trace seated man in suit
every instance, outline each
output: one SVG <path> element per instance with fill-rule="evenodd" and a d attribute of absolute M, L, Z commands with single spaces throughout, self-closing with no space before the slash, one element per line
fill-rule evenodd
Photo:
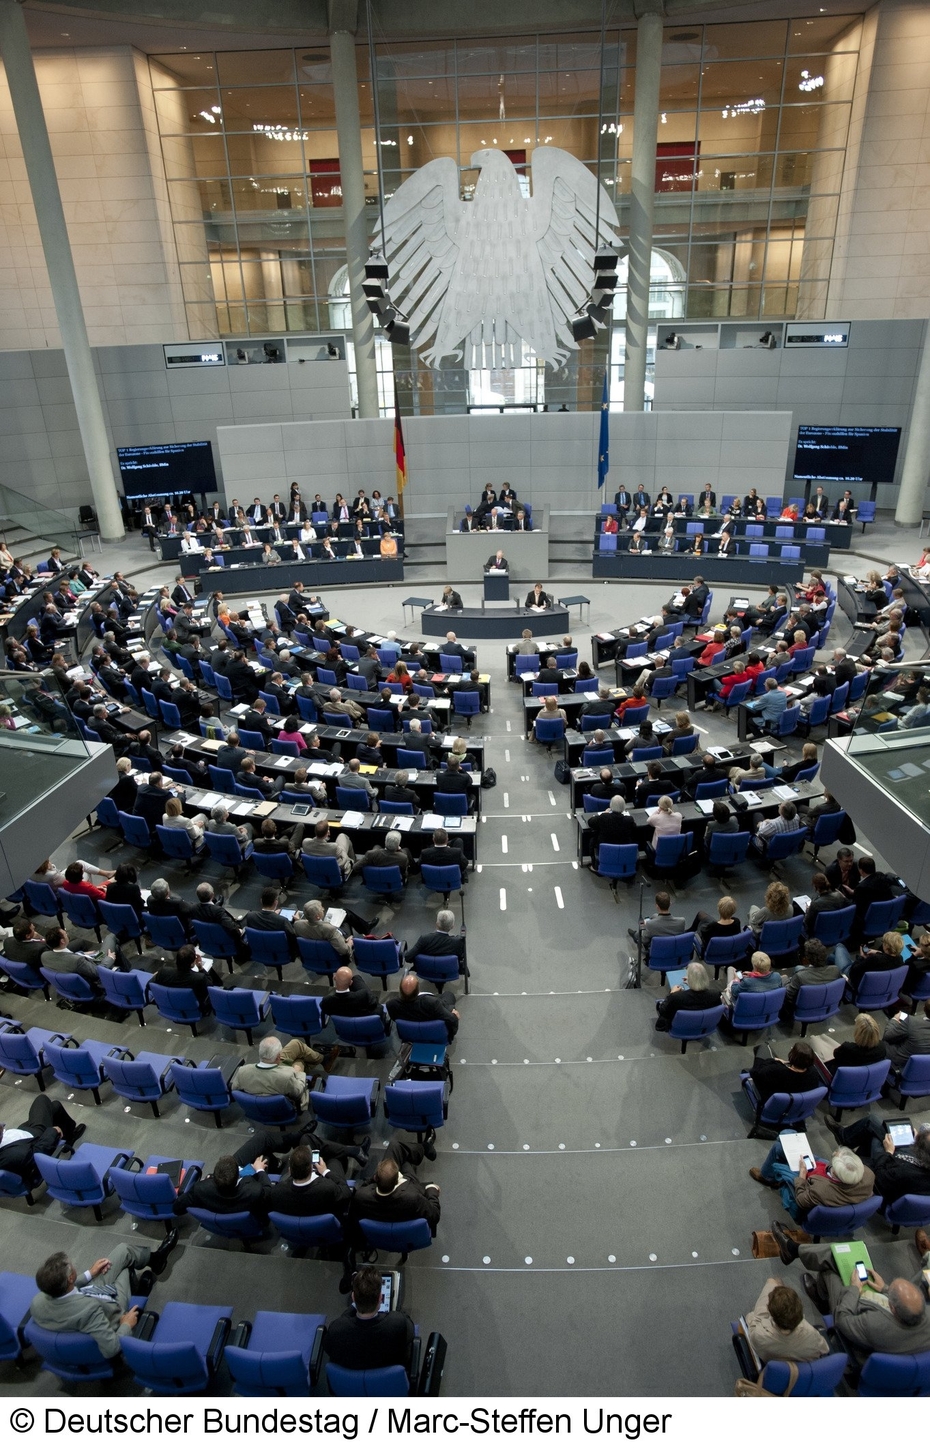
<path fill-rule="evenodd" d="M 257 1096 L 283 1096 L 293 1103 L 300 1113 L 308 1109 L 310 1085 L 307 1079 L 307 1068 L 318 1067 L 323 1061 L 323 1055 L 299 1038 L 293 1037 L 284 1048 L 276 1036 L 267 1036 L 259 1043 L 258 1062 L 241 1064 L 232 1079 L 232 1088 Z"/>
<path fill-rule="evenodd" d="M 445 1023 L 449 1043 L 453 1041 L 459 1026 L 459 1014 L 452 1004 L 454 997 L 450 991 L 438 995 L 422 987 L 418 976 L 412 971 L 408 971 L 401 979 L 398 991 L 386 1000 L 385 1007 L 391 1020 L 417 1023 L 439 1021 Z"/>
<path fill-rule="evenodd" d="M 218 1159 L 211 1175 L 200 1179 L 190 1190 L 180 1193 L 175 1201 L 173 1211 L 176 1216 L 183 1216 L 191 1206 L 222 1215 L 249 1212 L 260 1217 L 266 1217 L 271 1184 L 266 1171 L 266 1158 L 257 1154 L 248 1166 L 240 1166 L 236 1156 L 224 1155 Z"/>
<path fill-rule="evenodd" d="M 596 874 L 601 846 L 605 844 L 636 844 L 638 839 L 637 828 L 632 817 L 626 810 L 626 801 L 622 794 L 611 796 L 606 810 L 589 817 L 588 825 L 591 832 L 593 859 L 590 868 Z"/>
<path fill-rule="evenodd" d="M 408 1221 L 417 1218 L 425 1218 L 434 1236 L 440 1217 L 440 1189 L 436 1183 L 421 1184 L 413 1170 L 425 1160 L 434 1161 L 436 1157 L 435 1129 L 430 1129 L 423 1144 L 409 1144 L 394 1137 L 385 1151 L 370 1180 L 357 1184 L 350 1212 L 350 1221 L 356 1228 L 356 1237 L 361 1238 L 356 1225 L 364 1218 L 388 1223 Z"/>
<path fill-rule="evenodd" d="M 802 1286 L 820 1312 L 832 1314 L 835 1328 L 857 1364 L 861 1366 L 872 1353 L 901 1354 L 921 1354 L 930 1350 L 930 1320 L 921 1273 L 916 1282 L 903 1277 L 895 1278 L 888 1286 L 874 1269 L 869 1269 L 866 1283 L 861 1285 L 854 1274 L 849 1286 L 844 1286 L 829 1245 L 809 1244 L 798 1245 L 781 1230 L 775 1233 L 785 1262 L 799 1257 L 806 1272 L 802 1274 Z"/>
<path fill-rule="evenodd" d="M 491 555 L 486 562 L 485 567 L 485 571 L 493 570 L 504 571 L 509 570 L 509 563 L 502 550 L 499 547 L 495 554 Z"/>
<path fill-rule="evenodd" d="M 406 803 L 411 805 L 416 812 L 419 802 L 419 798 L 416 792 L 408 788 L 409 778 L 409 773 L 406 769 L 396 771 L 393 782 L 384 787 L 383 798 L 386 807 L 392 803 Z"/>
<path fill-rule="evenodd" d="M 263 888 L 260 897 L 260 909 L 247 912 L 242 922 L 246 928 L 263 931 L 284 933 L 288 947 L 291 951 L 291 960 L 297 956 L 296 938 L 288 920 L 280 914 L 280 904 L 278 888 L 272 884 Z"/>
<path fill-rule="evenodd" d="M 320 820 L 314 825 L 314 834 L 303 842 L 303 853 L 309 856 L 336 858 L 344 880 L 349 878 L 355 868 L 356 860 L 354 848 L 350 839 L 344 832 L 339 832 L 334 839 L 330 839 L 330 826 L 328 821 Z"/>
<path fill-rule="evenodd" d="M 258 791 L 266 799 L 273 799 L 278 797 L 286 782 L 283 773 L 271 781 L 267 776 L 258 774 L 254 758 L 250 756 L 246 756 L 236 777 L 239 784 L 247 788 Z"/>
<path fill-rule="evenodd" d="M 466 955 L 466 938 L 464 933 L 454 933 L 455 917 L 451 910 L 441 908 L 436 917 L 436 930 L 420 935 L 414 944 L 406 951 L 404 959 L 415 964 L 417 957 L 421 955 L 438 956 L 457 956 L 460 973 L 464 976 L 468 975 Z"/>
<path fill-rule="evenodd" d="M 103 1358 L 112 1359 L 121 1353 L 121 1339 L 131 1334 L 138 1320 L 139 1308 L 128 1306 L 134 1291 L 148 1292 L 153 1279 L 165 1269 L 170 1254 L 178 1242 L 178 1230 L 173 1226 L 155 1250 L 139 1244 L 120 1243 L 114 1249 L 111 1257 L 99 1259 L 80 1276 L 65 1252 L 56 1252 L 43 1262 L 36 1274 L 37 1293 L 29 1307 L 32 1318 L 40 1328 L 56 1333 L 73 1332 L 86 1334 L 93 1338 Z"/>
<path fill-rule="evenodd" d="M 312 1159 L 313 1148 L 306 1142 L 302 1142 L 291 1150 L 287 1164 L 287 1174 L 271 1187 L 267 1200 L 268 1210 L 292 1217 L 301 1217 L 331 1214 L 341 1219 L 346 1215 L 351 1197 L 351 1191 L 346 1180 L 346 1158 L 328 1151 L 325 1161 L 321 1155 L 315 1164 Z"/>
<path fill-rule="evenodd" d="M 802 1300 L 795 1290 L 776 1277 L 767 1279 L 752 1310 L 745 1316 L 752 1348 L 760 1362 L 765 1363 L 774 1360 L 796 1362 L 811 1361 L 830 1353 L 830 1346 L 822 1333 L 805 1319 Z"/>
<path fill-rule="evenodd" d="M 351 963 L 353 959 L 353 940 L 351 936 L 346 937 L 338 927 L 325 921 L 325 909 L 320 901 L 311 899 L 305 902 L 303 910 L 296 913 L 293 920 L 293 929 L 296 936 L 311 940 L 324 941 L 329 943 L 344 963 Z"/>
<path fill-rule="evenodd" d="M 321 998 L 320 1009 L 323 1017 L 343 1017 L 356 1018 L 364 1016 L 383 1015 L 378 998 L 366 985 L 363 977 L 347 966 L 342 966 L 333 974 L 333 990 Z"/>
<path fill-rule="evenodd" d="M 524 608 L 552 608 L 552 599 L 550 595 L 546 593 L 541 584 L 537 582 L 532 590 L 527 593 L 524 604 Z"/>
<path fill-rule="evenodd" d="M 439 866 L 458 866 L 463 884 L 467 878 L 468 862 L 460 842 L 457 841 L 450 845 L 448 832 L 440 826 L 432 832 L 432 845 L 423 850 L 420 857 L 420 864 Z"/>
<path fill-rule="evenodd" d="M 671 915 L 671 899 L 667 891 L 658 891 L 655 895 L 656 914 L 640 923 L 639 931 L 629 928 L 628 934 L 636 940 L 641 940 L 643 945 L 648 950 L 649 944 L 654 937 L 679 935 L 685 932 L 686 928 L 685 918 Z"/>
<path fill-rule="evenodd" d="M 45 934 L 46 949 L 42 954 L 41 965 L 45 970 L 77 975 L 90 985 L 95 994 L 102 995 L 103 989 L 100 983 L 96 965 L 88 956 L 71 949 L 69 936 L 63 928 L 54 926 Z M 107 933 L 99 949 L 103 952 L 104 964 L 111 969 L 128 969 L 123 960 L 117 936 Z"/>
<path fill-rule="evenodd" d="M 448 584 L 443 590 L 440 603 L 448 609 L 463 609 L 462 595 Z"/>
<path fill-rule="evenodd" d="M 265 700 L 256 699 L 250 709 L 241 717 L 240 728 L 250 732 L 258 733 L 262 735 L 267 745 L 277 732 L 276 728 L 267 717 Z"/>
<path fill-rule="evenodd" d="M 358 862 L 356 867 L 360 872 L 367 866 L 382 868 L 395 866 L 399 868 L 403 883 L 406 884 L 412 865 L 412 859 L 409 851 L 403 848 L 401 842 L 401 832 L 392 830 L 387 833 L 383 846 L 372 846 Z"/>
<path fill-rule="evenodd" d="M 396 1309 L 385 1313 L 380 1311 L 381 1289 L 381 1270 L 373 1265 L 363 1265 L 352 1278 L 351 1306 L 327 1326 L 323 1345 L 330 1360 L 335 1364 L 350 1370 L 362 1371 L 397 1365 L 408 1368 L 414 1336 L 414 1324 L 406 1313 Z"/>

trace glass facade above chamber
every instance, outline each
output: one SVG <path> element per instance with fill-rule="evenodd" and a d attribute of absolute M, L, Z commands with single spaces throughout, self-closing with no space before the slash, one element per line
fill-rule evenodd
<path fill-rule="evenodd" d="M 675 299 L 657 298 L 655 316 L 768 318 L 824 315 L 853 92 L 858 68 L 861 15 L 711 25 L 669 25 L 665 32 L 657 145 L 655 248 L 667 262 Z M 220 335 L 328 329 L 346 261 L 334 96 L 327 48 L 159 55 L 149 58 L 191 335 L 203 335 L 208 320 Z M 469 198 L 478 177 L 470 158 L 488 145 L 507 151 L 528 191 L 532 184 L 531 154 L 538 145 L 563 147 L 599 173 L 617 208 L 622 236 L 628 231 L 636 50 L 635 29 L 608 32 L 603 58 L 597 34 L 532 35 L 500 41 L 473 39 L 376 44 L 373 67 L 378 90 L 381 167 L 377 167 L 371 61 L 366 46 L 357 52 L 367 202 L 374 235 L 380 193 L 389 196 L 415 170 L 436 157 L 452 157 L 459 170 L 462 197 Z"/>

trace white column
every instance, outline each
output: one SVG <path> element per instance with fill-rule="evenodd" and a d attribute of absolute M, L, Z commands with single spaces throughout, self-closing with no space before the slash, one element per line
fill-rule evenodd
<path fill-rule="evenodd" d="M 638 14 L 631 189 L 630 230 L 628 244 L 628 269 L 625 364 L 624 369 L 624 411 L 644 411 L 651 257 L 653 236 L 656 154 L 663 27 L 661 0 L 637 0 L 636 9 Z"/>
<path fill-rule="evenodd" d="M 915 526 L 921 522 L 930 473 L 930 321 L 926 325 L 920 367 L 914 392 L 906 453 L 905 453 L 895 514 L 895 524 L 899 526 Z"/>
<path fill-rule="evenodd" d="M 379 414 L 373 323 L 362 289 L 369 246 L 368 228 L 366 219 L 355 38 L 349 30 L 334 30 L 329 37 L 334 91 L 343 207 L 358 395 L 359 415 L 363 418 L 377 418 Z"/>
<path fill-rule="evenodd" d="M 108 438 L 52 153 L 21 3 L 16 0 L 0 0 L 0 45 L 52 291 L 101 536 L 110 542 L 123 538 L 124 532 Z"/>

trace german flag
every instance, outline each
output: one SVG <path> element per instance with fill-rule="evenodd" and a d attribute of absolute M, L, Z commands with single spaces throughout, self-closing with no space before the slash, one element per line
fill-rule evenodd
<path fill-rule="evenodd" d="M 394 438 L 397 496 L 398 506 L 402 508 L 404 490 L 407 480 L 406 454 L 402 426 L 399 403 L 395 400 Z"/>

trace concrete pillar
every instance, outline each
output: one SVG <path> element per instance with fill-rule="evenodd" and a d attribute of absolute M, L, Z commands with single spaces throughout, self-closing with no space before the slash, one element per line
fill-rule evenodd
<path fill-rule="evenodd" d="M 359 414 L 363 418 L 377 418 L 379 414 L 373 324 L 362 290 L 364 271 L 369 249 L 369 237 L 365 206 L 363 165 L 354 30 L 333 28 L 330 35 L 330 52 L 334 88 L 342 199 L 350 289 L 351 314 L 357 378 Z M 340 24 L 340 17 L 332 16 Z"/>
<path fill-rule="evenodd" d="M 663 6 L 660 0 L 636 0 L 637 25 L 633 149 L 632 154 L 630 228 L 628 246 L 628 269 L 625 366 L 624 371 L 624 410 L 644 411 L 651 255 L 653 236 L 656 155 L 663 26 Z"/>
<path fill-rule="evenodd" d="M 124 532 L 109 444 L 51 148 L 21 3 L 16 0 L 0 0 L 0 47 L 26 167 L 57 316 L 101 536 L 110 542 L 123 538 Z"/>
<path fill-rule="evenodd" d="M 915 526 L 921 522 L 930 473 L 930 321 L 926 325 L 920 367 L 915 387 L 907 445 L 903 463 L 894 523 L 899 526 Z"/>

